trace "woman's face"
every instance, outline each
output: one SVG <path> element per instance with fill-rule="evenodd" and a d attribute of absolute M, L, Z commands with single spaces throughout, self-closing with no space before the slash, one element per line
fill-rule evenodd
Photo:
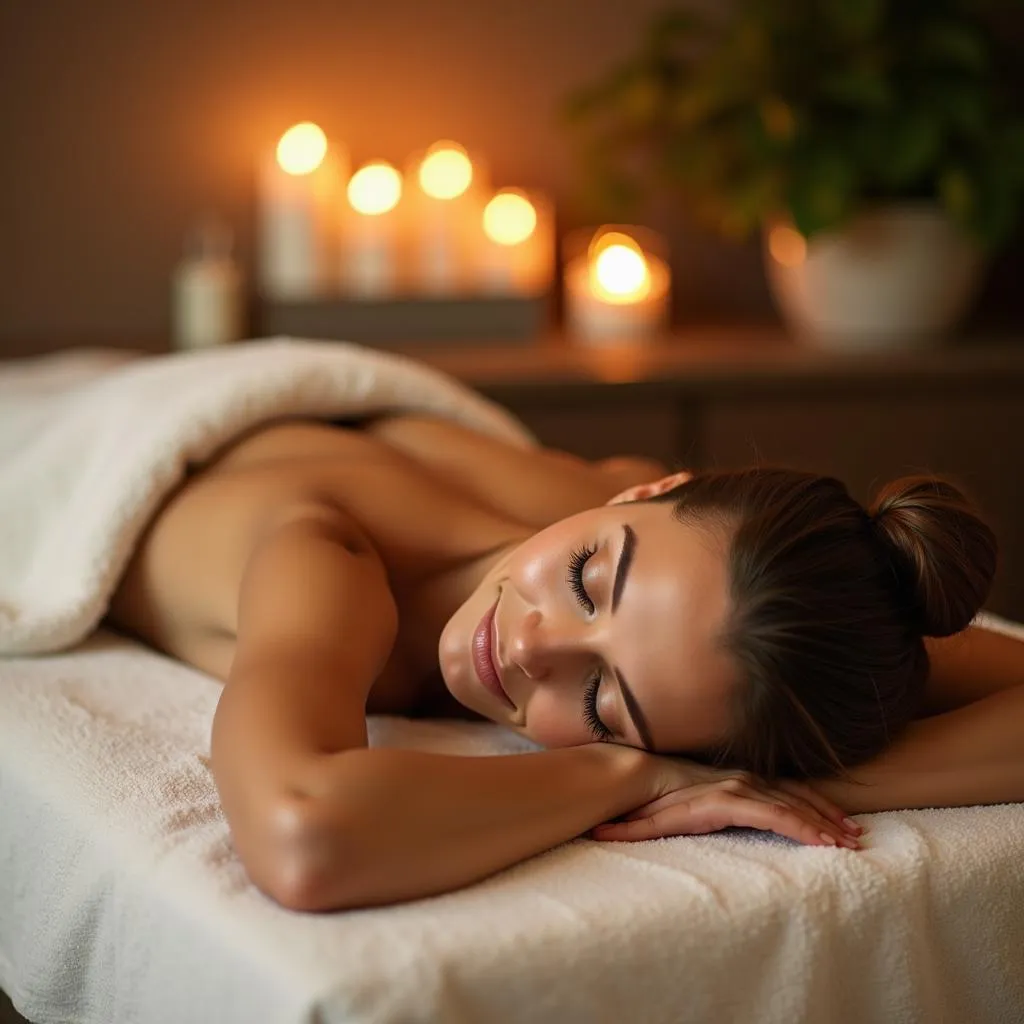
<path fill-rule="evenodd" d="M 730 657 L 715 644 L 729 606 L 724 542 L 717 532 L 672 519 L 670 503 L 619 504 L 589 510 L 561 521 L 532 536 L 501 559 L 445 626 L 439 645 L 440 666 L 448 689 L 463 705 L 494 721 L 511 727 L 543 746 L 558 747 L 604 740 L 666 752 L 698 751 L 723 739 L 729 730 L 729 701 L 736 672 Z"/>

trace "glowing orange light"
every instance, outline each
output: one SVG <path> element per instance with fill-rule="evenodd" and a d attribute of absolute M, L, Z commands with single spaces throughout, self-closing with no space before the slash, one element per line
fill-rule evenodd
<path fill-rule="evenodd" d="M 388 212 L 394 208 L 400 200 L 402 189 L 401 175 L 393 166 L 383 161 L 375 161 L 366 164 L 353 175 L 348 184 L 347 191 L 350 204 L 357 212 L 368 215 L 380 215 Z"/>
<path fill-rule="evenodd" d="M 298 176 L 311 173 L 322 163 L 327 152 L 328 144 L 324 132 L 313 122 L 302 122 L 291 127 L 282 136 L 277 145 L 276 154 L 278 163 L 283 170 L 290 174 Z"/>
<path fill-rule="evenodd" d="M 464 193 L 472 182 L 473 170 L 472 164 L 464 148 L 454 142 L 447 141 L 436 143 L 429 149 L 420 166 L 418 175 L 420 186 L 427 195 L 439 199 L 453 199 Z"/>
<path fill-rule="evenodd" d="M 795 267 L 801 265 L 806 258 L 807 246 L 805 238 L 792 227 L 785 225 L 776 225 L 770 229 L 768 239 L 769 251 L 773 259 L 784 267 Z"/>
<path fill-rule="evenodd" d="M 499 192 L 492 198 L 484 209 L 483 218 L 484 231 L 489 238 L 499 244 L 509 246 L 520 244 L 532 235 L 537 225 L 537 214 L 533 205 L 522 192 L 512 189 L 506 189 Z"/>
<path fill-rule="evenodd" d="M 636 302 L 646 298 L 651 289 L 651 277 L 647 261 L 640 246 L 629 236 L 619 232 L 607 232 L 596 239 L 591 249 L 589 265 L 589 274 L 592 291 L 606 302 L 621 304 Z"/>

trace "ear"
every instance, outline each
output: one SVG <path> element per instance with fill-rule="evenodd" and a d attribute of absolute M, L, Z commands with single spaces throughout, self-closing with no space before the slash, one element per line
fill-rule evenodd
<path fill-rule="evenodd" d="M 642 500 L 659 495 L 691 479 L 693 474 L 687 471 L 680 471 L 660 478 L 656 480 L 631 487 L 616 495 L 606 503 L 610 505 Z"/>

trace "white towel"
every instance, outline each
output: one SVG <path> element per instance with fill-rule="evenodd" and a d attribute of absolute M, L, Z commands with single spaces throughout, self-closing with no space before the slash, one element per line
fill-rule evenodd
<path fill-rule="evenodd" d="M 451 378 L 410 359 L 349 344 L 279 338 L 163 357 L 148 357 L 105 350 L 63 354 L 9 364 L 0 370 L 0 654 L 25 654 L 59 650 L 82 640 L 99 622 L 140 534 L 160 503 L 183 478 L 189 465 L 203 462 L 237 435 L 265 421 L 284 416 L 346 418 L 388 411 L 427 413 L 453 419 L 481 432 L 525 446 L 534 442 L 526 429 L 508 413 Z"/>
<path fill-rule="evenodd" d="M 437 1024 L 1020 1024 L 1024 1019 L 1024 805 L 897 811 L 860 817 L 870 828 L 862 851 L 807 846 L 747 829 L 637 843 L 574 841 L 457 892 L 391 907 L 318 915 L 290 914 L 251 886 L 233 849 L 209 768 L 209 728 L 221 686 L 199 672 L 101 632 L 73 653 L 0 661 L 0 984 L 29 1019 L 94 1024 Z M 373 718 L 371 743 L 461 754 L 520 752 L 525 741 L 496 725 Z"/>

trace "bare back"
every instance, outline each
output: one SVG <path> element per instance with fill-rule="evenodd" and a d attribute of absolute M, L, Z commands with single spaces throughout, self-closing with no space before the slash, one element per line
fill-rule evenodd
<path fill-rule="evenodd" d="M 421 702 L 434 674 L 439 633 L 462 599 L 461 578 L 482 555 L 564 517 L 607 500 L 626 481 L 574 457 L 555 451 L 517 449 L 450 423 L 419 417 L 390 417 L 351 428 L 295 420 L 270 424 L 240 439 L 188 479 L 167 502 L 147 530 L 113 598 L 108 620 L 162 651 L 225 680 L 234 658 L 239 594 L 247 560 L 261 531 L 272 522 L 276 511 L 297 501 L 326 499 L 343 509 L 379 556 L 398 610 L 398 634 L 390 659 L 368 696 L 367 711 L 410 711 Z"/>

